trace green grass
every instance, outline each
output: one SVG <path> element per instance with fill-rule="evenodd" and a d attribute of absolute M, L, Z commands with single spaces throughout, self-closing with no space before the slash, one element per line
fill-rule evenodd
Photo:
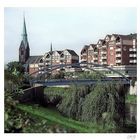
<path fill-rule="evenodd" d="M 102 124 L 98 124 L 91 122 L 85 122 L 77 121 L 67 117 L 62 116 L 58 111 L 53 108 L 46 108 L 38 106 L 32 105 L 26 105 L 21 104 L 17 105 L 17 108 L 24 112 L 26 112 L 32 116 L 34 117 L 32 118 L 37 118 L 42 121 L 45 120 L 47 121 L 47 124 L 48 128 L 52 128 L 56 126 L 59 128 L 67 130 L 67 132 L 85 133 L 113 133 L 122 132 L 126 133 L 128 131 L 128 127 L 127 129 L 125 128 L 121 130 L 118 130 L 114 128 L 111 126 L 106 126 L 103 128 Z M 38 132 L 44 132 L 43 128 Z M 131 133 L 132 128 L 129 128 Z M 38 126 L 36 126 L 34 127 L 38 128 Z M 39 129 L 35 130 L 37 131 Z M 29 130 L 25 131 L 28 132 L 28 131 Z M 36 125 L 38 125 L 37 123 Z M 40 126 L 39 127 L 40 129 Z"/>
<path fill-rule="evenodd" d="M 137 96 L 135 95 L 126 95 L 126 103 L 137 104 Z"/>
<path fill-rule="evenodd" d="M 92 132 L 96 132 L 96 129 L 91 127 L 91 125 L 78 121 L 72 120 L 74 119 L 67 118 L 63 116 L 58 112 L 54 110 L 46 108 L 33 106 L 25 105 L 21 104 L 23 105 L 19 104 L 21 105 L 16 106 L 23 111 L 27 112 L 31 114 L 39 117 L 43 119 L 45 119 L 49 121 L 50 121 L 50 123 L 54 124 L 58 124 L 63 126 L 67 128 L 77 130 L 75 131 L 85 133 Z"/>

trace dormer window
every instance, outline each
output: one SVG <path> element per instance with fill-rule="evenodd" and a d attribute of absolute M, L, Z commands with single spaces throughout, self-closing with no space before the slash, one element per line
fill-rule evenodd
<path fill-rule="evenodd" d="M 41 58 L 40 63 L 43 63 L 43 60 Z"/>
<path fill-rule="evenodd" d="M 60 56 L 61 58 L 64 57 L 64 54 L 61 54 Z"/>
<path fill-rule="evenodd" d="M 120 42 L 121 40 L 119 36 L 116 38 L 116 42 Z"/>
<path fill-rule="evenodd" d="M 46 58 L 50 58 L 50 56 L 51 55 L 47 54 Z"/>

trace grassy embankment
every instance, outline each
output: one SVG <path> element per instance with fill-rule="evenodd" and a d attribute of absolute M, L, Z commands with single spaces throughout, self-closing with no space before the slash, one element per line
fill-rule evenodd
<path fill-rule="evenodd" d="M 83 123 L 77 121 L 64 117 L 56 111 L 48 108 L 39 107 L 26 105 L 20 105 L 22 104 L 18 105 L 18 108 L 22 110 L 23 111 L 27 112 L 35 116 L 38 116 L 40 118 L 45 119 L 49 121 L 50 124 L 51 122 L 53 126 L 53 124 L 58 124 L 64 126 L 64 127 L 76 130 L 78 132 L 91 132 L 91 129 L 87 128 L 89 127 L 87 126 Z"/>
<path fill-rule="evenodd" d="M 87 122 L 82 122 L 71 119 L 72 118 L 65 117 L 56 110 L 56 109 L 48 107 L 45 108 L 43 107 L 32 105 L 26 105 L 20 104 L 19 106 L 18 104 L 18 109 L 19 109 L 30 114 L 34 117 L 38 118 L 40 120 L 45 120 L 47 121 L 47 125 L 51 126 L 55 126 L 55 125 L 61 128 L 64 128 L 69 131 L 67 132 L 86 133 L 90 133 L 103 132 L 101 133 L 108 132 L 116 132 L 115 128 L 114 130 L 109 126 L 108 126 L 103 129 L 103 128 L 102 124 L 98 125 L 94 123 L 90 122 L 86 123 Z M 69 88 L 61 88 L 59 87 L 55 88 L 50 87 L 45 89 L 45 94 L 49 95 L 50 97 L 55 94 L 56 95 L 66 96 L 65 95 L 65 93 L 70 93 L 70 92 Z M 126 98 L 126 102 L 132 103 L 136 103 L 136 96 L 128 95 Z M 52 93 L 54 94 L 51 94 Z"/>
<path fill-rule="evenodd" d="M 126 103 L 135 104 L 137 104 L 137 96 L 135 95 L 126 95 Z"/>
<path fill-rule="evenodd" d="M 92 123 L 89 123 L 77 121 L 63 116 L 57 111 L 53 109 L 41 107 L 36 106 L 26 105 L 21 104 L 17 106 L 20 110 L 24 111 L 36 117 L 39 117 L 41 120 L 41 118 L 47 120 L 47 122 L 51 125 L 56 125 L 56 124 L 62 127 L 65 127 L 66 129 L 70 129 L 74 131 L 74 132 L 85 133 L 90 133 L 103 132 L 107 132 L 112 131 L 111 128 L 108 127 L 107 129 L 103 129 L 102 126 L 103 125 L 98 126 Z"/>

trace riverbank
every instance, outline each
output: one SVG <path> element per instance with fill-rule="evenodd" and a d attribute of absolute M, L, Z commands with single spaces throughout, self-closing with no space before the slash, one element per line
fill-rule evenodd
<path fill-rule="evenodd" d="M 126 95 L 126 97 L 125 102 L 129 104 L 137 104 L 137 96 L 135 95 Z"/>

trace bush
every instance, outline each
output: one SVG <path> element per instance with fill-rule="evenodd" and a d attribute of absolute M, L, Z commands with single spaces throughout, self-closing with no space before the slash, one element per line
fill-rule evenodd
<path fill-rule="evenodd" d="M 118 95 L 116 91 L 110 91 L 108 87 L 102 85 L 102 87 L 101 89 L 101 85 L 97 85 L 93 91 L 88 95 L 87 96 L 83 104 L 82 120 L 87 121 L 93 121 L 97 122 L 101 120 L 102 118 L 103 113 L 107 112 L 113 115 L 115 112 L 115 103 L 116 101 L 114 100 L 118 98 Z"/>
<path fill-rule="evenodd" d="M 124 104 L 124 96 L 123 96 L 125 92 L 124 92 L 123 88 L 119 85 L 111 84 L 112 83 L 104 85 L 99 84 L 94 87 L 93 86 L 87 87 L 86 86 L 76 87 L 76 86 L 71 88 L 71 94 L 67 94 L 63 97 L 61 102 L 57 105 L 59 111 L 64 115 L 77 120 L 88 121 L 90 122 L 103 123 L 103 127 L 105 125 L 117 126 L 118 123 L 121 126 L 124 122 L 124 115 L 125 111 Z"/>
<path fill-rule="evenodd" d="M 58 110 L 64 115 L 70 117 L 74 119 L 80 120 L 81 118 L 82 111 L 82 107 L 83 101 L 85 97 L 89 92 L 90 88 L 89 86 L 82 86 L 80 87 L 74 86 L 71 87 L 71 92 L 70 94 L 66 94 L 63 98 L 61 102 L 57 105 Z"/>

